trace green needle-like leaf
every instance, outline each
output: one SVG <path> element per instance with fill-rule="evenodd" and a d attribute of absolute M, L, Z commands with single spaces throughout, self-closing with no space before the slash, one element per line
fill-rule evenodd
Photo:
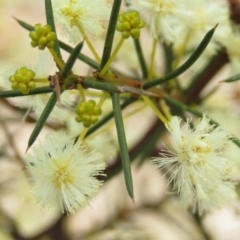
<path fill-rule="evenodd" d="M 111 112 L 105 116 L 98 122 L 89 129 L 86 136 L 87 136 L 93 133 L 101 127 L 107 122 L 112 119 L 114 115 L 113 116 L 113 112 Z M 120 107 L 123 110 L 124 109 L 133 102 L 136 100 L 133 98 L 129 98 L 127 99 L 122 103 Z"/>
<path fill-rule="evenodd" d="M 111 54 L 112 46 L 117 22 L 120 8 L 121 4 L 121 0 L 114 0 L 110 18 L 107 32 L 105 42 L 103 51 L 102 60 L 100 66 L 100 71 L 106 64 Z"/>
<path fill-rule="evenodd" d="M 51 88 L 47 87 L 38 87 L 40 88 L 36 88 L 32 90 L 29 90 L 31 91 L 27 94 L 22 94 L 20 90 L 4 91 L 0 92 L 0 98 L 4 98 L 17 97 L 22 97 L 20 96 L 24 97 L 24 96 L 40 94 L 49 93 L 53 91 Z"/>
<path fill-rule="evenodd" d="M 86 78 L 83 82 L 82 84 L 84 88 L 91 88 L 95 89 L 102 90 L 109 92 L 119 92 L 117 86 L 112 84 L 109 84 L 94 80 L 91 80 Z"/>
<path fill-rule="evenodd" d="M 33 131 L 30 137 L 28 142 L 28 146 L 27 151 L 30 148 L 35 141 L 43 127 L 48 118 L 54 107 L 57 101 L 57 93 L 54 91 L 50 98 L 41 115 L 35 126 Z"/>
<path fill-rule="evenodd" d="M 114 93 L 110 96 L 112 97 L 113 111 L 115 120 L 118 139 L 122 164 L 125 180 L 126 185 L 129 196 L 133 199 L 134 199 L 133 186 L 131 170 L 130 159 L 126 140 L 123 122 L 121 109 L 120 104 L 120 100 L 119 95 L 118 93 Z"/>
<path fill-rule="evenodd" d="M 219 82 L 230 82 L 239 81 L 240 79 L 240 74 L 236 74 L 238 75 L 235 75 L 231 77 L 221 81 Z"/>
<path fill-rule="evenodd" d="M 134 41 L 135 48 L 139 61 L 141 68 L 142 74 L 142 78 L 146 79 L 148 75 L 148 71 L 146 61 L 145 61 L 141 46 L 139 39 L 133 39 Z"/>
<path fill-rule="evenodd" d="M 217 26 L 216 25 L 213 29 L 209 30 L 199 45 L 193 53 L 184 64 L 183 63 L 180 67 L 161 78 L 146 82 L 143 87 L 144 89 L 148 89 L 157 85 L 165 83 L 170 80 L 177 77 L 178 76 L 184 72 L 191 66 L 192 66 L 201 55 L 209 43 L 212 37 Z"/>
<path fill-rule="evenodd" d="M 87 56 L 81 53 L 78 54 L 78 59 L 79 59 L 95 69 L 98 69 L 99 67 L 99 63 L 96 62 Z M 73 48 L 65 43 L 61 41 L 59 41 L 60 48 L 61 48 L 67 52 L 70 53 L 73 51 Z"/>
<path fill-rule="evenodd" d="M 165 43 L 161 46 L 163 47 L 165 62 L 165 71 L 164 69 L 165 74 L 167 74 L 173 71 L 172 67 L 174 58 L 173 54 L 172 45 L 170 44 Z"/>
<path fill-rule="evenodd" d="M 57 36 L 54 20 L 52 5 L 51 0 L 45 0 L 45 8 L 47 24 L 51 26 L 52 27 L 52 31 L 55 32 L 56 36 Z M 62 58 L 61 55 L 59 45 L 58 39 L 57 37 L 54 43 L 54 48 L 53 46 L 54 51 L 59 55 L 57 56 L 61 59 Z"/>
<path fill-rule="evenodd" d="M 67 77 L 71 71 L 73 66 L 75 62 L 78 57 L 79 53 L 81 50 L 83 46 L 83 42 L 80 43 L 74 48 L 65 65 L 64 66 L 64 67 L 60 74 L 63 79 L 67 78 Z"/>
<path fill-rule="evenodd" d="M 29 31 L 33 31 L 34 29 L 35 28 L 31 25 L 25 22 L 14 17 L 14 18 L 18 23 L 18 24 L 24 28 L 25 29 Z"/>

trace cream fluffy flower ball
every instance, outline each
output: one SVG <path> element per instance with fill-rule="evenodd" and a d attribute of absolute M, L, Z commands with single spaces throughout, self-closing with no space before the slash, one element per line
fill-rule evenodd
<path fill-rule="evenodd" d="M 95 197 L 103 183 L 103 182 L 96 179 L 97 176 L 104 176 L 103 171 L 106 167 L 102 154 L 96 151 L 88 151 L 87 147 L 82 143 L 77 142 L 75 145 L 74 140 L 69 138 L 64 131 L 47 136 L 44 143 L 41 143 L 33 147 L 33 154 L 26 154 L 27 165 L 32 177 L 32 194 L 38 203 L 45 207 L 55 210 L 59 210 L 63 213 L 73 214 L 78 210 L 86 206 L 91 198 Z"/>
<path fill-rule="evenodd" d="M 197 209 L 200 214 L 207 212 L 211 212 L 221 207 L 236 196 L 234 189 L 234 185 L 231 179 L 234 168 L 233 162 L 228 159 L 225 151 L 229 138 L 227 132 L 220 126 L 214 126 L 209 123 L 209 119 L 204 114 L 203 118 L 198 121 L 193 128 L 191 128 L 190 119 L 182 126 L 180 124 L 182 120 L 178 117 L 172 117 L 171 121 L 166 125 L 172 135 L 174 152 L 167 149 L 160 153 L 161 157 L 156 158 L 152 160 L 153 165 L 159 169 L 166 169 L 166 174 L 169 174 L 168 182 L 173 184 L 173 190 L 176 191 L 180 198 L 180 201 L 185 208 L 192 207 L 195 212 Z"/>
<path fill-rule="evenodd" d="M 62 25 L 63 34 L 68 36 L 70 41 L 73 43 L 77 43 L 81 41 L 84 36 L 81 35 L 78 28 L 78 24 L 80 24 L 84 30 L 87 36 L 100 37 L 106 29 L 109 20 L 110 14 L 110 10 L 111 10 L 110 6 L 106 0 L 93 0 L 95 1 L 83 0 L 79 1 L 73 0 L 53 0 L 52 2 L 53 6 L 53 10 L 56 21 Z"/>
<path fill-rule="evenodd" d="M 137 0 L 136 4 L 133 5 L 133 8 L 135 8 L 142 12 L 143 14 L 149 16 L 146 20 L 150 27 L 151 33 L 154 38 L 161 38 L 165 41 L 169 42 L 173 42 L 178 36 L 176 30 L 176 26 L 180 25 L 184 25 L 189 19 L 189 11 L 187 7 L 189 0 Z"/>

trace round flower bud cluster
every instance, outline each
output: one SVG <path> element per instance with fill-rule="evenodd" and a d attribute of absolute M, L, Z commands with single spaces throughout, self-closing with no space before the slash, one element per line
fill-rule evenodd
<path fill-rule="evenodd" d="M 35 88 L 36 87 L 36 83 L 34 81 L 35 73 L 31 70 L 30 70 L 25 67 L 21 67 L 20 69 L 16 70 L 15 74 L 9 77 L 9 81 L 12 82 L 11 88 L 14 90 L 20 89 L 18 90 L 20 90 L 22 94 L 28 94 L 30 90 Z"/>
<path fill-rule="evenodd" d="M 130 11 L 119 15 L 118 19 L 118 23 L 116 28 L 118 32 L 119 31 L 122 32 L 122 37 L 125 39 L 129 38 L 130 36 L 136 39 L 140 37 L 140 29 L 144 27 L 145 24 L 143 20 L 141 20 L 138 12 L 136 11 Z"/>
<path fill-rule="evenodd" d="M 51 26 L 47 25 L 43 26 L 40 24 L 36 24 L 34 27 L 34 31 L 30 31 L 29 35 L 31 39 L 32 39 L 31 44 L 33 47 L 37 47 L 42 50 L 46 48 L 44 47 L 51 48 L 54 46 L 54 42 L 56 39 L 56 35 L 52 30 Z"/>
<path fill-rule="evenodd" d="M 76 118 L 75 118 L 77 122 L 82 122 L 84 126 L 85 127 L 89 127 L 94 124 L 97 123 L 98 119 L 98 117 L 101 113 L 102 112 L 100 107 L 97 106 L 95 101 L 93 100 L 89 100 L 88 102 L 84 101 L 81 101 L 75 109 L 76 114 L 77 114 Z"/>

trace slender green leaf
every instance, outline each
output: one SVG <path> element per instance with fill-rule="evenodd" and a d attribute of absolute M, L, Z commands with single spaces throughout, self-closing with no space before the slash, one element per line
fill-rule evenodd
<path fill-rule="evenodd" d="M 40 88 L 36 88 L 32 90 L 29 90 L 31 91 L 27 94 L 23 94 L 19 91 L 21 90 L 5 91 L 1 91 L 0 94 L 0 98 L 4 98 L 17 97 L 24 97 L 24 96 L 40 94 L 49 93 L 53 91 L 51 88 L 47 87 L 38 87 Z"/>
<path fill-rule="evenodd" d="M 98 122 L 89 129 L 86 136 L 87 136 L 93 133 L 101 127 L 107 122 L 113 118 L 113 112 L 111 112 L 105 116 Z M 127 99 L 122 103 L 120 107 L 121 107 L 122 110 L 126 108 L 129 105 L 137 99 L 131 98 L 129 98 Z"/>
<path fill-rule="evenodd" d="M 105 40 L 103 52 L 102 59 L 99 70 L 101 70 L 105 65 L 110 57 L 111 53 L 114 36 L 119 13 L 120 8 L 121 4 L 121 0 L 114 0 L 114 2 L 113 4 L 110 18 L 107 32 Z"/>
<path fill-rule="evenodd" d="M 81 50 L 83 46 L 83 42 L 80 43 L 74 48 L 65 65 L 64 66 L 64 67 L 60 74 L 63 79 L 67 78 L 67 77 L 71 71 L 73 66 L 75 62 L 78 57 L 79 53 Z"/>
<path fill-rule="evenodd" d="M 222 82 L 232 82 L 240 80 L 240 74 L 236 74 L 238 75 L 235 75 L 231 77 L 221 81 Z"/>
<path fill-rule="evenodd" d="M 78 59 L 84 62 L 95 69 L 98 69 L 99 68 L 99 64 L 93 60 L 91 59 L 87 56 L 81 53 L 78 54 Z M 73 51 L 73 48 L 65 43 L 61 41 L 59 41 L 60 48 L 61 48 L 67 52 L 70 53 Z"/>
<path fill-rule="evenodd" d="M 144 57 L 141 46 L 139 39 L 133 39 L 134 41 L 135 48 L 138 58 L 141 68 L 142 73 L 142 77 L 145 79 L 146 79 L 148 75 L 148 71 L 145 59 L 144 58 Z"/>
<path fill-rule="evenodd" d="M 181 74 L 185 71 L 196 62 L 196 61 L 201 55 L 209 43 L 212 37 L 217 26 L 216 25 L 213 29 L 209 30 L 199 45 L 196 49 L 184 64 L 183 63 L 180 67 L 173 71 L 160 78 L 150 81 L 146 82 L 143 86 L 144 89 L 147 89 L 167 82 L 170 80 L 175 78 Z"/>
<path fill-rule="evenodd" d="M 14 17 L 14 18 L 18 23 L 18 24 L 24 28 L 25 29 L 29 31 L 33 31 L 34 29 L 35 28 L 31 25 L 25 22 Z"/>
<path fill-rule="evenodd" d="M 129 196 L 133 199 L 134 197 L 133 188 L 133 184 L 131 170 L 130 159 L 126 140 L 125 133 L 122 116 L 119 94 L 118 93 L 114 93 L 110 96 L 112 97 L 113 111 L 115 120 L 118 139 L 122 164 L 125 180 L 126 185 Z"/>
<path fill-rule="evenodd" d="M 52 31 L 55 32 L 56 36 L 58 35 L 57 34 L 55 26 L 53 12 L 51 0 L 45 0 L 45 8 L 47 24 L 51 26 L 52 27 Z M 62 58 L 61 55 L 59 45 L 58 39 L 57 37 L 55 41 L 54 44 L 54 48 L 53 46 L 54 51 L 59 55 L 57 56 L 61 59 Z"/>
<path fill-rule="evenodd" d="M 109 92 L 119 92 L 117 88 L 118 87 L 112 84 L 104 83 L 99 81 L 93 80 L 91 80 L 87 78 L 85 79 L 84 80 L 82 84 L 84 88 L 92 88 L 100 90 L 103 90 Z"/>
<path fill-rule="evenodd" d="M 174 57 L 173 55 L 172 44 L 163 43 L 162 47 L 163 47 L 164 54 L 165 64 L 165 74 L 172 72 L 173 69 L 172 68 Z"/>
<path fill-rule="evenodd" d="M 44 125 L 53 109 L 57 101 L 57 93 L 54 91 L 51 96 L 41 115 L 35 126 L 33 131 L 29 139 L 28 144 L 28 149 L 30 148 L 37 138 Z"/>

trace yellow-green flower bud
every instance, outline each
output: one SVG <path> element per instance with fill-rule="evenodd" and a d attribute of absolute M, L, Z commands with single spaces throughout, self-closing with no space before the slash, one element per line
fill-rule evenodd
<path fill-rule="evenodd" d="M 26 84 L 22 83 L 19 83 L 19 87 L 20 91 L 25 93 L 27 91 L 27 87 Z"/>
<path fill-rule="evenodd" d="M 36 87 L 36 83 L 34 81 L 35 73 L 31 70 L 30 70 L 25 67 L 23 67 L 15 71 L 15 74 L 9 77 L 9 81 L 12 82 L 11 88 L 14 90 L 20 89 L 18 90 L 20 90 L 22 94 L 28 94 L 30 90 L 30 89 L 34 89 Z"/>
<path fill-rule="evenodd" d="M 27 74 L 28 73 L 28 69 L 25 67 L 20 68 L 18 71 L 17 69 L 18 73 L 19 73 L 23 75 Z"/>
<path fill-rule="evenodd" d="M 83 122 L 83 126 L 86 128 L 89 128 L 91 125 L 91 123 L 89 122 Z"/>
<path fill-rule="evenodd" d="M 52 29 L 50 25 L 46 25 L 42 27 L 42 28 L 44 34 L 48 34 L 48 33 L 52 32 Z"/>
<path fill-rule="evenodd" d="M 137 38 L 139 38 L 140 34 L 140 29 L 144 27 L 145 24 L 143 20 L 140 19 L 140 16 L 138 12 L 136 11 L 128 11 L 130 12 L 126 12 L 120 15 L 119 14 L 118 20 L 117 27 L 116 25 L 116 30 L 121 32 L 122 33 L 122 37 L 125 39 L 129 38 L 131 36 L 136 39 Z"/>
<path fill-rule="evenodd" d="M 22 80 L 22 75 L 20 73 L 16 73 L 18 74 L 15 74 L 15 79 L 18 83 L 19 82 Z M 14 79 L 14 76 L 13 77 Z"/>
<path fill-rule="evenodd" d="M 26 75 L 23 75 L 21 81 L 21 82 L 26 83 L 28 83 L 30 78 Z"/>
<path fill-rule="evenodd" d="M 127 31 L 123 31 L 122 33 L 122 37 L 125 39 L 129 38 L 130 37 L 130 33 Z"/>
<path fill-rule="evenodd" d="M 43 26 L 40 24 L 36 24 L 34 27 L 34 31 L 31 31 L 29 34 L 30 37 L 32 41 L 31 40 L 31 45 L 34 47 L 38 46 L 39 49 L 43 49 L 46 47 L 51 48 L 54 46 L 54 42 L 56 39 L 56 35 L 52 30 L 51 26 L 47 25 Z"/>
<path fill-rule="evenodd" d="M 31 41 L 31 46 L 33 47 L 37 47 L 38 46 L 38 42 L 36 41 Z"/>
<path fill-rule="evenodd" d="M 90 120 L 90 115 L 86 114 L 83 114 L 82 117 L 82 121 L 85 122 L 89 122 Z"/>
<path fill-rule="evenodd" d="M 101 108 L 97 106 L 95 101 L 93 100 L 89 100 L 88 102 L 84 101 L 81 101 L 75 109 L 76 114 L 77 114 L 76 118 L 75 118 L 77 122 L 82 122 L 84 126 L 85 127 L 89 127 L 93 124 L 95 124 L 98 120 L 98 116 L 102 114 Z"/>
<path fill-rule="evenodd" d="M 122 24 L 122 28 L 123 30 L 127 30 L 131 29 L 131 27 L 130 23 L 126 22 L 125 22 L 123 23 Z"/>
<path fill-rule="evenodd" d="M 53 48 L 54 44 L 54 43 L 55 42 L 51 41 L 47 43 L 46 46 L 46 47 L 51 48 Z"/>
<path fill-rule="evenodd" d="M 48 41 L 55 40 L 56 38 L 56 34 L 53 32 L 49 32 L 46 36 L 46 37 Z"/>
<path fill-rule="evenodd" d="M 29 36 L 33 41 L 37 41 L 38 37 L 37 33 L 35 31 L 31 31 L 29 32 Z"/>
<path fill-rule="evenodd" d="M 94 115 L 98 116 L 101 115 L 102 111 L 100 107 L 96 106 L 92 109 L 94 110 L 92 111 Z"/>
<path fill-rule="evenodd" d="M 30 81 L 30 83 L 29 81 L 27 85 L 29 89 L 34 89 L 36 87 L 36 83 L 34 81 Z"/>
<path fill-rule="evenodd" d="M 95 106 L 96 104 L 97 103 L 93 100 L 89 100 L 88 103 L 88 105 Z"/>
<path fill-rule="evenodd" d="M 9 79 L 9 81 L 13 83 L 14 82 L 15 82 L 14 76 L 10 76 Z"/>
<path fill-rule="evenodd" d="M 131 11 L 130 14 L 131 17 L 134 18 L 139 18 L 139 12 L 135 11 Z"/>
<path fill-rule="evenodd" d="M 19 89 L 19 84 L 17 82 L 13 82 L 11 86 L 12 89 L 15 90 Z"/>
<path fill-rule="evenodd" d="M 43 33 L 43 28 L 41 24 L 39 23 L 35 25 L 34 28 L 37 35 L 38 36 L 42 35 Z"/>
<path fill-rule="evenodd" d="M 94 124 L 98 122 L 98 117 L 93 115 L 91 117 L 91 123 Z"/>
<path fill-rule="evenodd" d="M 40 37 L 38 43 L 40 45 L 45 45 L 47 43 L 47 39 L 44 35 L 43 37 Z"/>
<path fill-rule="evenodd" d="M 131 23 L 132 27 L 138 27 L 141 22 L 142 21 L 138 18 L 133 18 L 135 19 L 131 19 Z"/>
<path fill-rule="evenodd" d="M 34 71 L 30 70 L 28 70 L 27 75 L 30 79 L 32 79 L 36 76 L 35 75 Z"/>
<path fill-rule="evenodd" d="M 76 122 L 77 121 L 78 122 L 82 122 L 82 117 L 78 115 L 75 117 Z"/>
<path fill-rule="evenodd" d="M 130 30 L 130 33 L 133 38 L 136 39 L 140 37 L 140 29 L 136 28 L 134 28 Z"/>

